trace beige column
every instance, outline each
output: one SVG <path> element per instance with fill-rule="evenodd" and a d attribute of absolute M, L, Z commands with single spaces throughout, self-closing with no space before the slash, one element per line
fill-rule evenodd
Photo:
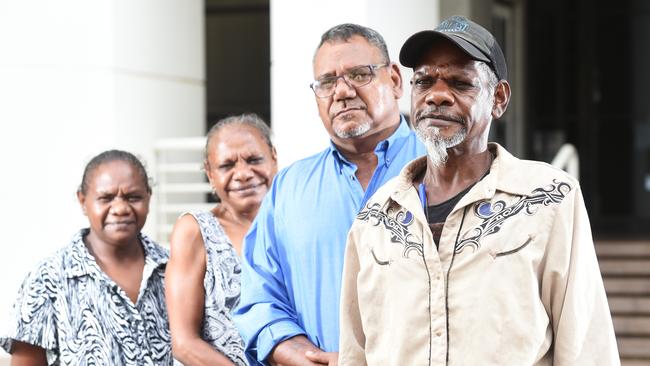
<path fill-rule="evenodd" d="M 96 1 L 74 0 L 0 0 L 0 159 L 2 174 L 0 181 L 0 219 L 2 231 L 2 253 L 0 257 L 0 329 L 6 329 L 9 310 L 23 277 L 38 261 L 64 245 L 77 230 L 87 224 L 76 202 L 75 194 L 85 163 L 94 155 L 108 148 L 126 149 L 139 155 L 153 166 L 153 142 L 161 137 L 201 135 L 204 131 L 203 2 L 198 0 L 112 0 Z M 154 227 L 150 221 L 145 228 Z"/>

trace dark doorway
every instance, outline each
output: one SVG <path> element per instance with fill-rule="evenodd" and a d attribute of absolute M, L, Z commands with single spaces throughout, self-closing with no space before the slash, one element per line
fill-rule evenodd
<path fill-rule="evenodd" d="M 229 115 L 245 113 L 257 113 L 270 125 L 270 41 L 269 0 L 205 0 L 206 95 L 206 126 L 208 130 L 216 121 Z"/>
<path fill-rule="evenodd" d="M 650 2 L 642 0 L 620 0 L 615 2 L 604 0 L 550 0 L 527 2 L 527 101 L 526 118 L 527 122 L 526 155 L 534 159 L 550 161 L 564 142 L 576 145 L 580 158 L 580 180 L 594 233 L 598 237 L 627 237 L 648 238 L 650 234 L 650 92 L 647 87 L 650 83 Z"/>

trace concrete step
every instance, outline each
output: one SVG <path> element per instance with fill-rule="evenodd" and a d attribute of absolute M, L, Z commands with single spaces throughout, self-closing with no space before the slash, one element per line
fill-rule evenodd
<path fill-rule="evenodd" d="M 608 276 L 612 277 L 617 276 L 648 276 L 648 280 L 650 280 L 650 258 L 644 259 L 624 259 L 620 258 L 616 259 L 609 259 L 600 257 L 599 260 L 599 265 L 603 276 Z"/>
<path fill-rule="evenodd" d="M 619 336 L 650 337 L 650 316 L 613 316 L 612 320 L 613 320 L 615 332 Z"/>
<path fill-rule="evenodd" d="M 650 337 L 631 337 L 617 336 L 617 341 L 620 355 L 622 359 L 645 360 L 648 362 L 646 365 L 650 365 Z"/>
<path fill-rule="evenodd" d="M 629 315 L 633 314 L 642 315 L 650 315 L 650 296 L 646 297 L 620 296 L 609 295 L 608 299 L 610 310 L 613 315 Z"/>
<path fill-rule="evenodd" d="M 650 241 L 597 241 L 595 245 L 596 252 L 599 258 L 650 258 Z"/>
<path fill-rule="evenodd" d="M 642 276 L 622 278 L 618 277 L 610 277 L 604 276 L 603 280 L 608 296 L 619 295 L 624 295 L 641 297 L 650 296 L 650 278 Z"/>
<path fill-rule="evenodd" d="M 595 246 L 613 320 L 622 366 L 650 366 L 650 240 L 638 240 L 636 241 L 597 241 Z"/>
<path fill-rule="evenodd" d="M 621 366 L 650 366 L 650 359 L 641 359 L 625 358 L 621 358 Z"/>

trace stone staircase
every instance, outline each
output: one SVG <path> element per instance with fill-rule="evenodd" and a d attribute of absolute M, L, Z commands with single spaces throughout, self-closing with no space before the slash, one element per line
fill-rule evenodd
<path fill-rule="evenodd" d="M 596 249 L 613 319 L 621 360 L 623 366 L 650 366 L 650 240 L 638 241 L 600 241 L 596 240 Z"/>

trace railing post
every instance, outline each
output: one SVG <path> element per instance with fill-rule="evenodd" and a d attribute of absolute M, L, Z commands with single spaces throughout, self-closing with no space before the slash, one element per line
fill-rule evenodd
<path fill-rule="evenodd" d="M 578 152 L 574 145 L 566 143 L 559 149 L 556 155 L 552 160 L 551 165 L 564 170 L 568 173 L 574 177 L 579 180 L 579 157 Z"/>

